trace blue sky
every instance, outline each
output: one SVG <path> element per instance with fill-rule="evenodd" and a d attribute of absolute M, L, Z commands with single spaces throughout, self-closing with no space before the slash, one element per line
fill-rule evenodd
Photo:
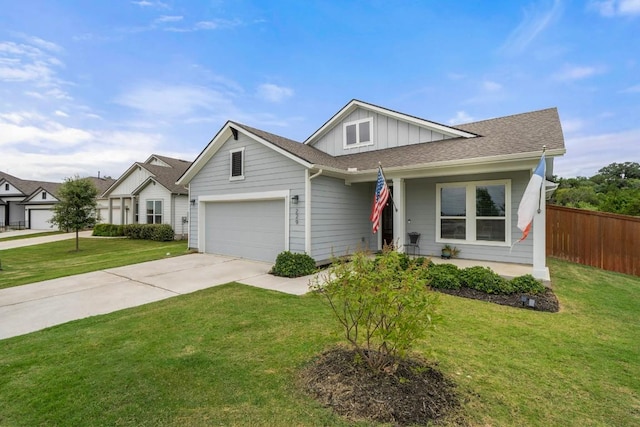
<path fill-rule="evenodd" d="M 561 176 L 590 176 L 611 162 L 640 161 L 640 0 L 571 1 L 567 0 L 499 1 L 230 1 L 114 0 L 110 1 L 26 0 L 21 2 L 0 0 L 0 169 L 24 179 L 59 180 L 76 175 L 121 175 L 134 161 L 143 161 L 152 153 L 193 160 L 228 118 L 302 142 L 352 98 L 450 125 L 558 106 L 568 153 L 556 162 L 555 173 Z"/>

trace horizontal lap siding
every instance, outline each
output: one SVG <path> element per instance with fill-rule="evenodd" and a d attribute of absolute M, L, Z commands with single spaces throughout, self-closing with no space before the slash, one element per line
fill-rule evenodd
<path fill-rule="evenodd" d="M 304 210 L 304 196 L 305 168 L 291 159 L 240 133 L 237 142 L 230 137 L 220 149 L 197 174 L 190 183 L 190 199 L 197 199 L 201 196 L 218 195 L 225 195 L 283 190 L 291 190 L 291 196 L 299 195 L 299 204 L 290 203 L 290 250 L 294 252 L 304 252 L 304 223 L 305 219 Z M 244 148 L 244 180 L 230 181 L 230 150 Z M 198 247 L 198 203 L 190 208 L 189 224 L 190 244 L 192 248 Z M 298 220 L 296 225 L 296 210 Z"/>
<path fill-rule="evenodd" d="M 345 185 L 343 180 L 321 176 L 311 181 L 312 193 L 312 224 L 311 231 L 312 251 L 311 255 L 317 261 L 328 261 L 334 256 L 340 256 L 364 248 L 370 249 L 374 247 L 369 218 L 373 189 L 370 183 Z"/>
<path fill-rule="evenodd" d="M 332 155 L 337 156 L 395 147 L 413 144 L 436 141 L 448 138 L 443 134 L 398 120 L 394 118 L 379 114 L 366 110 L 358 108 L 335 126 L 313 146 Z M 374 144 L 369 146 L 360 147 L 356 148 L 344 149 L 343 136 L 343 124 L 349 122 L 368 118 L 373 116 L 373 132 Z"/>
<path fill-rule="evenodd" d="M 431 256 L 440 256 L 441 249 L 444 244 L 436 242 L 436 184 L 441 183 L 498 180 L 511 179 L 511 205 L 510 209 L 511 237 L 512 242 L 518 239 L 522 233 L 517 229 L 517 209 L 530 177 L 529 171 L 507 173 L 468 175 L 438 178 L 411 179 L 406 181 L 406 218 L 412 222 L 407 224 L 405 231 L 421 233 L 419 244 L 421 254 Z M 460 249 L 460 258 L 483 260 L 489 261 L 533 264 L 533 231 L 527 239 L 511 248 L 507 246 L 491 246 L 479 244 L 458 243 L 454 245 Z M 404 236 L 405 241 L 409 238 Z"/>

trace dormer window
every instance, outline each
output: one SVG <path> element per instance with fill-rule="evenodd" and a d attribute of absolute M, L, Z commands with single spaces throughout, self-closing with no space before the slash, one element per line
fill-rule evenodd
<path fill-rule="evenodd" d="M 345 149 L 357 147 L 371 145 L 373 144 L 373 117 L 345 123 L 343 129 L 344 136 L 343 134 L 344 147 Z"/>

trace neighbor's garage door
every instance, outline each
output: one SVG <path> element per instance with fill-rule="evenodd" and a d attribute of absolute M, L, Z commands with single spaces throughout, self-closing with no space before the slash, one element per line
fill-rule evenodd
<path fill-rule="evenodd" d="M 53 214 L 51 210 L 38 210 L 30 209 L 30 228 L 36 230 L 48 230 L 54 227 L 49 221 Z"/>
<path fill-rule="evenodd" d="M 269 200 L 267 201 L 218 202 L 206 203 L 205 220 L 205 252 L 210 253 L 227 255 L 269 262 L 274 262 L 278 254 L 285 250 L 285 205 L 284 200 Z"/>

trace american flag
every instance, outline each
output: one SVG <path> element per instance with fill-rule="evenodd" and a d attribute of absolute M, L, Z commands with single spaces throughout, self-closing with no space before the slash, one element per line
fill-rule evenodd
<path fill-rule="evenodd" d="M 372 221 L 373 225 L 372 229 L 375 234 L 379 227 L 381 214 L 387 202 L 389 195 L 389 189 L 386 182 L 381 165 L 378 169 L 378 174 L 373 207 L 370 219 Z"/>

